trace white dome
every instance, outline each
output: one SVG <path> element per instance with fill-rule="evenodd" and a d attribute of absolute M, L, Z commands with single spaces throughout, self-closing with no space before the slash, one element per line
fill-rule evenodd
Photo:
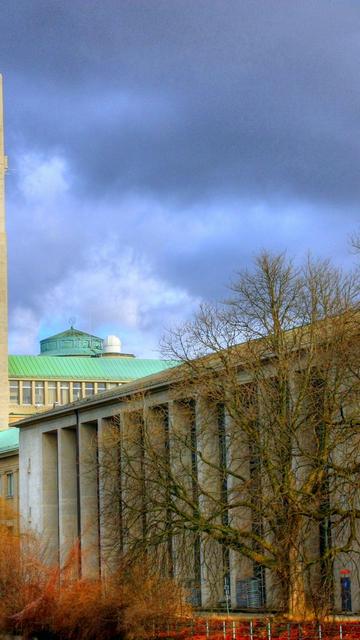
<path fill-rule="evenodd" d="M 103 353 L 112 353 L 117 354 L 121 353 L 121 341 L 118 336 L 113 335 L 109 335 L 104 339 L 103 344 Z"/>

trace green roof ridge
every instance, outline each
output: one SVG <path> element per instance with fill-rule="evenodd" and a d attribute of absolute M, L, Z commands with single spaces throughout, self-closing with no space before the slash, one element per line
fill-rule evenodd
<path fill-rule="evenodd" d="M 64 357 L 25 355 L 10 355 L 8 359 L 9 365 L 9 378 L 36 379 L 107 381 L 116 381 L 120 382 L 133 380 L 162 371 L 177 364 L 177 362 L 157 359 L 145 359 L 130 357 L 109 358 L 105 357 L 92 357 L 72 356 Z"/>

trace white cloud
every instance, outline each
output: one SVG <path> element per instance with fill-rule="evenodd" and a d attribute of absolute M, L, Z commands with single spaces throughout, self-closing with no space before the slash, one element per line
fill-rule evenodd
<path fill-rule="evenodd" d="M 89 247 L 87 262 L 77 269 L 65 275 L 47 294 L 37 301 L 38 317 L 41 321 L 41 325 L 49 328 L 50 332 L 65 329 L 69 323 L 69 318 L 76 317 L 76 327 L 103 335 L 103 328 L 119 335 L 122 340 L 125 352 L 132 352 L 140 356 L 154 357 L 162 332 L 170 325 L 179 323 L 192 313 L 199 301 L 188 294 L 184 288 L 173 287 L 155 274 L 149 262 L 138 256 L 134 250 L 128 247 L 124 249 L 120 242 L 114 241 L 110 244 Z M 29 310 L 17 308 L 12 319 L 12 328 L 11 348 L 13 352 L 36 352 L 38 347 L 34 345 L 35 337 L 38 333 L 40 322 Z M 21 342 L 21 333 L 25 336 Z"/>
<path fill-rule="evenodd" d="M 57 155 L 46 157 L 40 156 L 35 153 L 27 153 L 20 156 L 16 162 L 16 168 L 18 175 L 18 185 L 20 190 L 27 200 L 38 203 L 43 202 L 47 203 L 53 201 L 66 193 L 69 188 L 69 174 L 67 164 L 64 158 Z"/>
<path fill-rule="evenodd" d="M 98 324 L 111 319 L 116 323 L 121 324 L 128 328 L 148 327 L 150 314 L 162 308 L 165 315 L 178 312 L 194 302 L 184 289 L 172 287 L 154 274 L 150 265 L 145 259 L 140 257 L 131 248 L 123 249 L 120 242 L 114 243 L 89 249 L 89 258 L 86 264 L 57 284 L 47 296 L 46 307 L 53 309 L 62 309 L 67 313 L 73 312 L 82 316 L 88 313 L 92 314 L 93 323 Z"/>

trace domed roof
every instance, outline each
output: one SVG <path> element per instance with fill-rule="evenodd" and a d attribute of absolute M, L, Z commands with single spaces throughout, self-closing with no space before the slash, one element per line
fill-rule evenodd
<path fill-rule="evenodd" d="M 71 326 L 70 329 L 47 338 L 40 341 L 40 355 L 55 356 L 101 356 L 103 345 L 103 339 L 79 330 Z"/>
<path fill-rule="evenodd" d="M 104 339 L 103 344 L 103 353 L 110 353 L 117 354 L 121 353 L 121 341 L 119 337 L 114 335 L 109 335 Z"/>

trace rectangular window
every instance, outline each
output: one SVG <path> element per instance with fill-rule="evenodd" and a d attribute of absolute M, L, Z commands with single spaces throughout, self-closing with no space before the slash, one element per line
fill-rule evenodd
<path fill-rule="evenodd" d="M 85 386 L 85 397 L 88 397 L 94 394 L 94 383 L 86 383 Z"/>
<path fill-rule="evenodd" d="M 102 392 L 106 390 L 106 384 L 104 383 L 97 383 L 97 391 L 98 393 Z"/>
<path fill-rule="evenodd" d="M 50 381 L 52 382 L 48 382 L 48 403 L 51 404 L 55 404 L 57 401 L 57 384 L 58 383 Z"/>
<path fill-rule="evenodd" d="M 19 382 L 16 380 L 10 380 L 10 404 L 19 404 Z"/>
<path fill-rule="evenodd" d="M 60 403 L 61 405 L 69 403 L 70 399 L 70 394 L 69 396 L 70 390 L 70 383 L 68 382 L 61 382 L 60 387 Z"/>
<path fill-rule="evenodd" d="M 36 381 L 35 384 L 35 404 L 38 405 L 43 405 L 44 403 L 44 382 L 42 381 Z"/>
<path fill-rule="evenodd" d="M 11 472 L 6 474 L 7 480 L 7 497 L 10 498 L 14 497 L 14 474 Z"/>
<path fill-rule="evenodd" d="M 32 385 L 31 381 L 23 381 L 22 386 L 22 403 L 25 405 L 31 405 L 32 403 Z"/>
<path fill-rule="evenodd" d="M 75 382 L 73 384 L 73 401 L 76 401 L 82 398 L 81 390 L 81 383 Z"/>

